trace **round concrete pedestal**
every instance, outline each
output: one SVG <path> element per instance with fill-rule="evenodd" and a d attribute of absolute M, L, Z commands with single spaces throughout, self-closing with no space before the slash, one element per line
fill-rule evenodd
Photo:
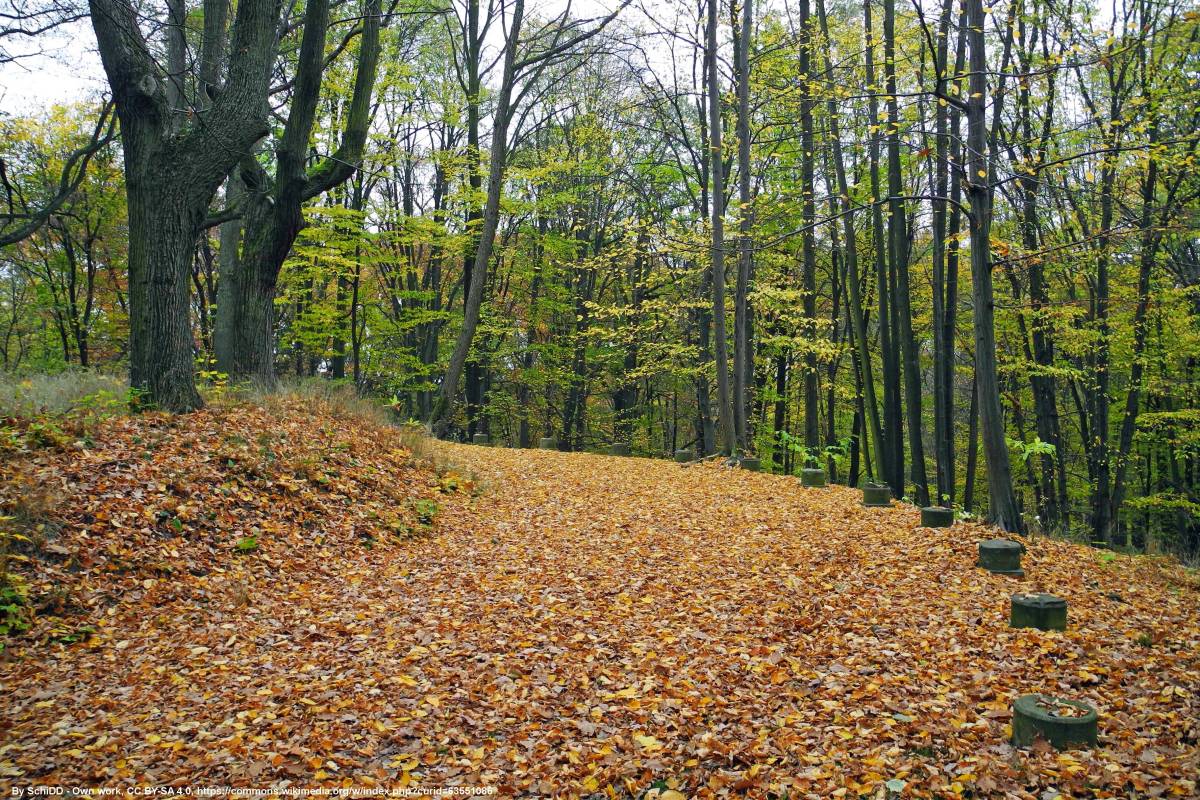
<path fill-rule="evenodd" d="M 1095 710 L 1085 703 L 1037 694 L 1018 696 L 1013 705 L 1012 742 L 1016 747 L 1028 747 L 1040 736 L 1058 750 L 1097 745 L 1098 716 Z"/>
<path fill-rule="evenodd" d="M 891 492 L 890 487 L 883 485 L 868 485 L 863 488 L 863 505 L 867 507 L 888 507 L 891 503 Z"/>
<path fill-rule="evenodd" d="M 1011 596 L 1010 626 L 1014 628 L 1034 627 L 1043 630 L 1065 630 L 1067 623 L 1067 602 L 1061 598 L 1045 593 L 1036 593 L 1024 594 L 1018 593 Z"/>
<path fill-rule="evenodd" d="M 938 528 L 950 527 L 954 524 L 955 514 L 954 509 L 942 507 L 935 506 L 931 507 L 923 507 L 921 510 L 921 527 Z"/>
<path fill-rule="evenodd" d="M 815 488 L 821 488 L 826 486 L 826 475 L 824 470 L 819 468 L 805 468 L 801 470 L 801 484 L 806 487 Z"/>
<path fill-rule="evenodd" d="M 979 558 L 977 565 L 984 568 L 993 573 L 1021 577 L 1025 576 L 1020 564 L 1022 548 L 1019 543 L 1006 539 L 997 539 L 979 543 Z"/>

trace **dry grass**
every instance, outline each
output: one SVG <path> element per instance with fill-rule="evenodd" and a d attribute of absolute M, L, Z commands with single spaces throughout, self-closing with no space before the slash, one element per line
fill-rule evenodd
<path fill-rule="evenodd" d="M 414 421 L 402 421 L 392 410 L 378 399 L 359 395 L 351 385 L 318 378 L 281 380 L 275 388 L 269 390 L 248 387 L 230 391 L 209 399 L 213 402 L 248 402 L 278 413 L 293 413 L 297 401 L 312 413 L 369 426 L 388 429 L 402 447 L 410 451 L 414 463 L 431 468 L 441 476 L 452 472 L 467 476 L 474 486 L 480 482 L 474 471 L 464 467 L 452 452 L 453 448 L 431 436 L 425 425 Z"/>
<path fill-rule="evenodd" d="M 314 413 L 340 420 L 350 420 L 378 427 L 390 426 L 393 421 L 389 410 L 377 400 L 359 395 L 351 385 L 318 378 L 295 380 L 282 380 L 274 389 L 249 388 L 238 393 L 236 399 L 245 399 L 270 410 L 276 410 L 299 401 Z"/>
<path fill-rule="evenodd" d="M 441 475 L 451 472 L 467 475 L 473 484 L 480 482 L 473 470 L 463 467 L 451 447 L 433 438 L 421 423 L 399 421 L 399 417 L 378 398 L 365 397 L 357 393 L 351 384 L 319 378 L 285 379 L 271 389 L 246 385 L 230 386 L 224 382 L 200 384 L 207 405 L 220 408 L 250 403 L 282 416 L 293 415 L 299 406 L 314 415 L 388 430 L 412 456 L 413 462 L 431 467 Z M 128 385 L 124 379 L 93 371 L 73 370 L 53 375 L 0 376 L 0 417 L 13 417 L 27 420 L 40 415 L 69 418 L 79 422 L 80 412 L 127 413 Z"/>
<path fill-rule="evenodd" d="M 403 446 L 412 452 L 414 459 L 438 461 L 435 452 L 438 446 L 438 441 L 431 436 L 423 425 L 413 422 L 407 422 L 396 425 L 397 437 Z"/>
<path fill-rule="evenodd" d="M 36 374 L 24 376 L 0 375 L 0 417 L 30 418 L 42 414 L 63 415 L 82 408 L 99 405 L 116 408 L 124 406 L 129 384 L 122 378 L 89 370 L 69 370 L 55 374 Z"/>

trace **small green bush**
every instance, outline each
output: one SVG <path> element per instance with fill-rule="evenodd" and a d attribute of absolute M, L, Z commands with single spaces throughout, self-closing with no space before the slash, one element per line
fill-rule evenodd
<path fill-rule="evenodd" d="M 413 509 L 419 522 L 424 525 L 431 525 L 434 521 L 439 509 L 438 505 L 435 501 L 426 499 L 418 499 L 413 502 Z"/>
<path fill-rule="evenodd" d="M 24 589 L 9 576 L 9 582 L 0 586 L 0 636 L 5 636 L 22 633 L 28 629 L 30 625 L 28 611 Z"/>

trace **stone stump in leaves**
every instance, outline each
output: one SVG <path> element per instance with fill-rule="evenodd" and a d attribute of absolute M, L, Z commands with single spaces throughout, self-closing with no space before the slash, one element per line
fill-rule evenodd
<path fill-rule="evenodd" d="M 977 565 L 995 574 L 1009 575 L 1016 577 L 1024 577 L 1024 572 L 1020 563 L 1022 547 L 1019 543 L 1006 539 L 995 539 L 979 543 L 979 557 Z"/>
<path fill-rule="evenodd" d="M 1011 596 L 1010 626 L 1014 628 L 1034 627 L 1043 630 L 1065 630 L 1067 623 L 1067 604 L 1064 599 L 1045 593 L 1018 593 Z"/>
<path fill-rule="evenodd" d="M 1039 694 L 1018 696 L 1013 705 L 1012 742 L 1016 747 L 1029 747 L 1038 738 L 1042 738 L 1058 750 L 1097 745 L 1098 717 L 1096 710 L 1085 703 Z"/>
<path fill-rule="evenodd" d="M 801 482 L 802 486 L 813 488 L 821 488 L 826 486 L 826 478 L 825 471 L 820 468 L 803 468 L 801 471 Z"/>
<path fill-rule="evenodd" d="M 936 506 L 924 507 L 921 510 L 921 527 L 938 528 L 949 527 L 954 524 L 955 514 L 954 509 Z"/>
<path fill-rule="evenodd" d="M 891 503 L 891 491 L 889 485 L 869 484 L 863 487 L 863 505 L 867 507 L 889 507 Z"/>

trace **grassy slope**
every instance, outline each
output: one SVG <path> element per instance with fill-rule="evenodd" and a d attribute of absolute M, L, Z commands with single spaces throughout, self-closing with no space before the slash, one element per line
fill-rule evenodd
<path fill-rule="evenodd" d="M 1195 795 L 1200 675 L 1200 594 L 1195 576 L 1164 560 L 1122 557 L 1042 538 L 1029 542 L 1024 583 L 973 568 L 976 543 L 995 534 L 978 524 L 922 530 L 912 508 L 863 509 L 850 489 L 802 490 L 793 479 L 647 460 L 440 445 L 441 454 L 480 475 L 482 494 L 456 490 L 401 450 L 396 433 L 294 404 L 268 411 L 238 408 L 173 419 L 153 415 L 104 423 L 89 451 L 46 449 L 2 467 L 6 501 L 39 485 L 53 485 L 61 534 L 30 588 L 48 607 L 27 638 L 10 643 L 1 672 L 0 768 L 21 782 L 268 784 L 274 781 L 435 785 L 483 782 L 512 795 L 637 794 L 661 780 L 691 796 L 876 796 L 887 779 L 904 780 L 906 795 L 1038 796 L 1049 786 L 1070 796 Z M 1103 713 L 1100 748 L 1068 754 L 1013 750 L 1005 744 L 1011 698 L 1030 690 L 1088 699 Z M 1070 600 L 1071 626 L 1065 634 L 1007 628 L 1007 597 L 1016 589 L 1053 591 Z M 441 504 L 432 532 L 420 531 L 413 500 L 429 497 Z M 50 639 L 90 622 L 96 635 L 69 646 Z M 256 535 L 259 549 L 238 555 L 235 542 Z"/>

